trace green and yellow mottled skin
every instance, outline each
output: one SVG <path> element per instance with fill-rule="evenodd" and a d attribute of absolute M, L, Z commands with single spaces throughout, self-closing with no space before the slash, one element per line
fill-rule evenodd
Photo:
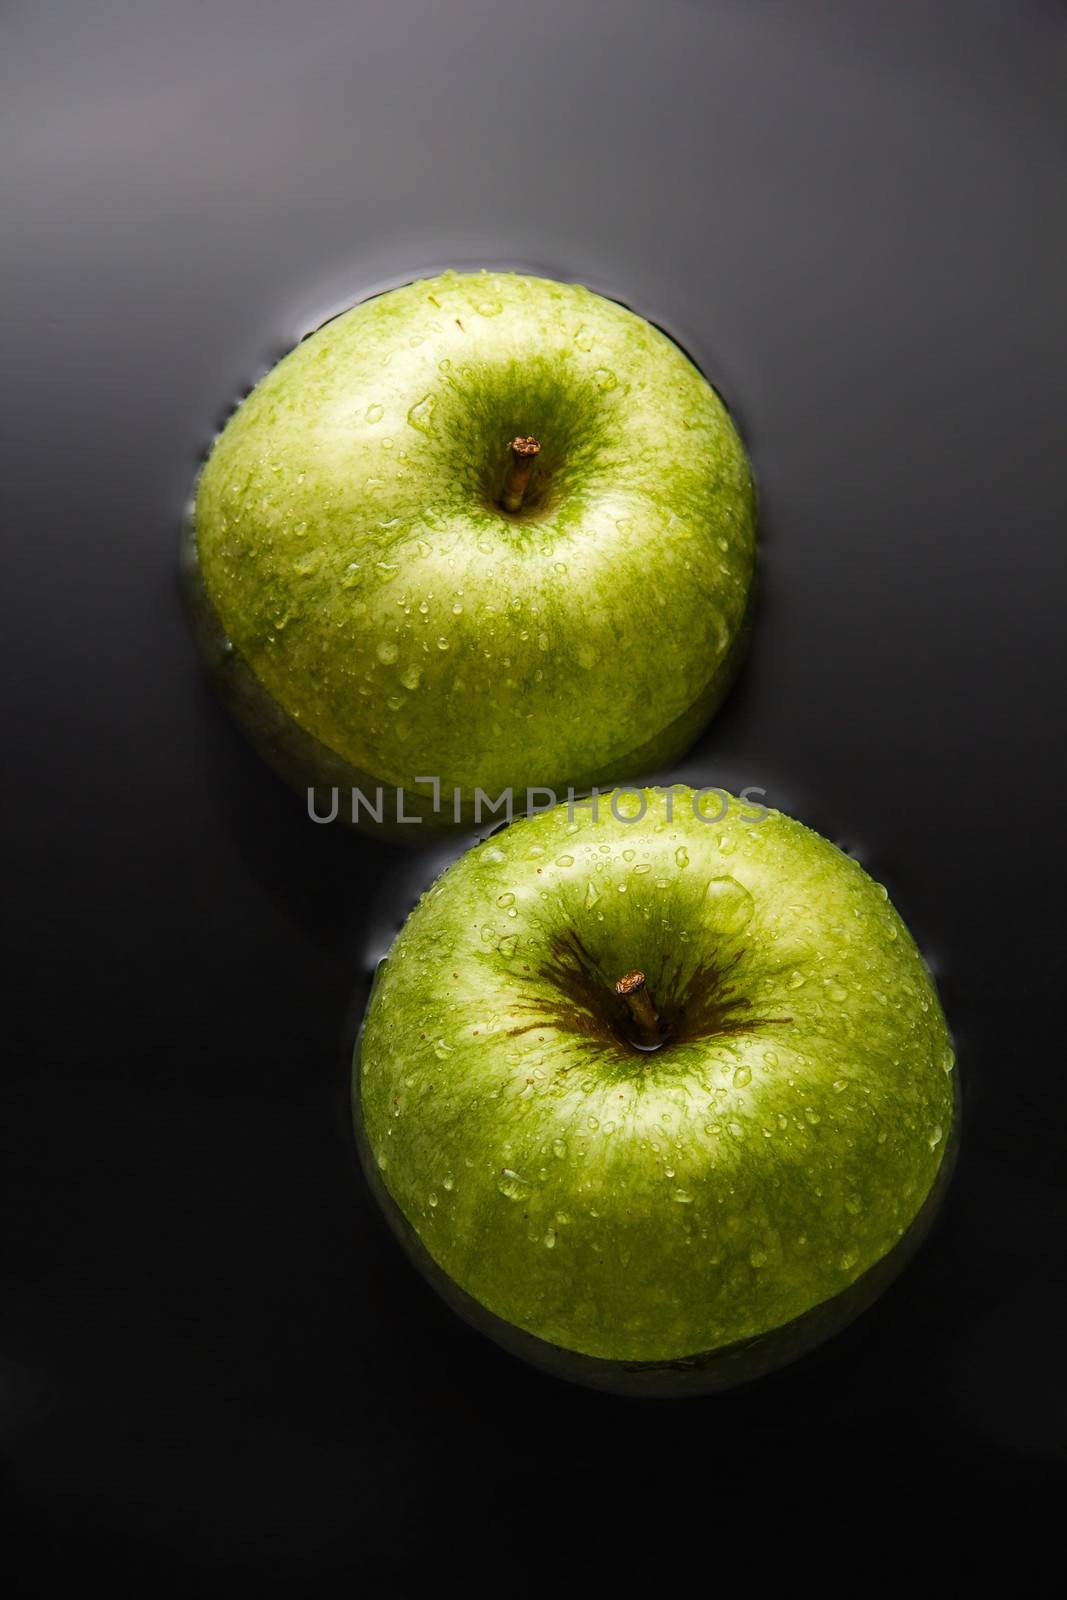
<path fill-rule="evenodd" d="M 287 717 L 355 771 L 383 784 L 425 794 L 415 778 L 433 776 L 465 793 L 608 780 L 670 760 L 688 744 L 722 696 L 737 659 L 755 561 L 755 498 L 745 452 L 721 400 L 680 350 L 645 320 L 584 288 L 520 275 L 448 273 L 362 303 L 303 342 L 256 387 L 221 433 L 200 478 L 195 509 L 195 551 L 207 599 L 239 656 Z M 526 507 L 512 516 L 498 504 L 511 437 L 534 434 L 542 447 Z"/>
<path fill-rule="evenodd" d="M 439 1269 L 483 1308 L 548 1344 L 609 1361 L 663 1363 L 761 1336 L 840 1296 L 893 1250 L 922 1210 L 952 1140 L 954 1055 L 936 991 L 917 949 L 882 888 L 825 839 L 777 811 L 763 818 L 735 799 L 719 824 L 695 820 L 689 792 L 648 791 L 643 821 L 616 821 L 602 797 L 598 821 L 565 807 L 516 824 L 466 854 L 425 895 L 404 926 L 381 973 L 366 1021 L 355 1088 L 356 1119 L 387 1192 Z M 635 1050 L 611 985 L 634 967 L 644 972 L 668 1036 L 656 1053 Z M 630 791 L 617 806 L 636 813 L 639 795 Z"/>

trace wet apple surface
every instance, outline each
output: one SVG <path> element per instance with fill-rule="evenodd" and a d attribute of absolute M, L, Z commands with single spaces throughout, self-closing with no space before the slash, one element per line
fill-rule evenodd
<path fill-rule="evenodd" d="M 304 341 L 261 382 L 224 429 L 201 475 L 195 508 L 195 610 L 211 619 L 199 636 L 225 634 L 227 674 L 245 674 L 237 712 L 257 736 L 271 710 L 291 725 L 289 773 L 301 786 L 334 780 L 339 762 L 358 786 L 400 788 L 421 814 L 434 790 L 461 791 L 467 817 L 474 791 L 590 783 L 650 771 L 686 750 L 727 689 L 743 646 L 755 557 L 755 500 L 747 457 L 724 404 L 679 347 L 638 315 L 580 286 L 509 273 L 444 274 L 366 301 Z"/>
<path fill-rule="evenodd" d="M 619 792 L 616 796 L 518 821 L 462 858 L 422 897 L 381 970 L 362 1037 L 355 1108 L 381 1182 L 437 1266 L 480 1306 L 547 1344 L 610 1362 L 672 1363 L 761 1337 L 840 1297 L 897 1247 L 933 1190 L 953 1132 L 954 1055 L 935 988 L 909 934 L 881 888 L 849 856 L 783 814 L 681 789 Z"/>

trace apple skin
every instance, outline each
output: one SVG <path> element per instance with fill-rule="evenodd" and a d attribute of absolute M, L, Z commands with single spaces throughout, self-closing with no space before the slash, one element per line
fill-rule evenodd
<path fill-rule="evenodd" d="M 720 398 L 675 343 L 635 314 L 583 287 L 515 274 L 447 274 L 385 293 L 332 320 L 277 364 L 229 419 L 200 475 L 184 564 L 195 630 L 223 694 L 259 750 L 295 785 L 397 789 L 411 814 L 448 825 L 453 790 L 462 791 L 461 821 L 471 821 L 474 790 L 586 787 L 662 767 L 687 749 L 726 692 L 747 638 L 756 554 L 754 488 L 744 448 Z M 511 437 L 530 434 L 543 446 L 525 505 L 513 515 L 499 505 Z M 447 800 L 434 814 L 431 784 L 436 777 Z"/>
<path fill-rule="evenodd" d="M 670 1394 L 722 1388 L 778 1366 L 834 1332 L 870 1303 L 910 1256 L 935 1213 L 953 1164 L 959 1119 L 954 1053 L 934 983 L 886 893 L 857 863 L 797 821 L 714 793 L 700 802 L 715 824 L 696 819 L 691 789 L 618 792 L 619 814 L 647 809 L 641 820 L 619 820 L 601 795 L 597 820 L 581 805 L 518 821 L 461 857 L 418 902 L 379 971 L 356 1054 L 352 1103 L 360 1159 L 390 1223 L 428 1279 L 455 1309 L 514 1352 L 569 1379 L 622 1392 Z M 667 1038 L 658 1051 L 639 1051 L 613 981 L 635 967 L 644 972 Z"/>

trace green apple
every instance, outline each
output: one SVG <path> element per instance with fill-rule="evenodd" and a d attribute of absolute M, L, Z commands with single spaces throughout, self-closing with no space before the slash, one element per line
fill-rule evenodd
<path fill-rule="evenodd" d="M 843 1324 L 878 1293 L 920 1238 L 949 1175 L 956 1123 L 953 1050 L 933 981 L 885 890 L 836 847 L 795 820 L 715 791 L 616 790 L 611 796 L 522 819 L 467 853 L 420 899 L 379 971 L 357 1053 L 353 1110 L 364 1167 L 388 1216 L 420 1265 L 454 1306 L 518 1353 L 582 1382 L 659 1392 L 723 1386 L 782 1362 Z"/>
<path fill-rule="evenodd" d="M 235 412 L 217 440 L 199 480 L 187 562 L 198 632 L 230 700 L 259 747 L 297 784 L 401 791 L 409 812 L 442 823 L 471 817 L 475 792 L 590 785 L 654 770 L 684 751 L 722 698 L 743 647 L 755 559 L 755 495 L 745 451 L 722 401 L 677 345 L 638 315 L 582 287 L 517 274 L 446 274 L 380 295 L 328 323 L 278 364 Z"/>

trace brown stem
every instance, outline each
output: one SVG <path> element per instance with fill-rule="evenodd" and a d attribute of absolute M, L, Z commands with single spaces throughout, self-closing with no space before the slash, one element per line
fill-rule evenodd
<path fill-rule="evenodd" d="M 639 1042 L 645 1048 L 654 1049 L 663 1042 L 658 1016 L 646 986 L 646 977 L 640 970 L 634 970 L 621 977 L 615 985 L 615 990 L 625 1001 L 637 1031 Z"/>
<path fill-rule="evenodd" d="M 501 497 L 501 504 L 506 511 L 514 513 L 521 509 L 536 458 L 541 448 L 539 441 L 531 436 L 514 438 L 509 445 L 510 459 Z"/>

